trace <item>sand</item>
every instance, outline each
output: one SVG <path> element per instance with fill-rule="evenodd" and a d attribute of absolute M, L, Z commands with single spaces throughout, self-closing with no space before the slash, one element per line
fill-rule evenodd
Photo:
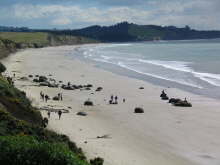
<path fill-rule="evenodd" d="M 55 47 L 25 50 L 12 55 L 3 61 L 6 65 L 8 69 L 7 74 L 11 75 L 16 74 L 16 79 L 30 74 L 48 75 L 57 80 L 61 80 L 65 83 L 70 82 L 73 84 L 93 84 L 94 87 L 90 91 L 80 90 L 69 91 L 58 88 L 39 87 L 30 80 L 26 81 L 15 80 L 15 85 L 20 89 L 25 91 L 35 106 L 40 107 L 48 105 L 52 105 L 58 108 L 64 108 L 69 110 L 69 113 L 64 113 L 59 121 L 57 113 L 52 113 L 49 122 L 48 128 L 60 133 L 68 135 L 78 146 L 82 148 L 88 158 L 93 158 L 99 156 L 105 159 L 104 165 L 212 165 L 220 164 L 220 105 L 219 100 L 216 100 L 185 92 L 174 88 L 169 88 L 165 89 L 170 97 L 187 98 L 194 106 L 190 108 L 175 107 L 164 101 L 160 100 L 159 96 L 164 87 L 156 86 L 143 81 L 119 75 L 97 68 L 91 63 L 80 61 L 72 56 L 72 51 L 78 46 L 63 46 L 61 47 Z M 63 101 L 49 101 L 46 103 L 41 100 L 39 94 L 42 91 L 52 97 L 61 91 L 63 95 Z M 118 105 L 109 105 L 108 101 L 111 95 L 118 95 Z M 143 107 L 146 112 L 142 114 L 134 114 L 134 108 L 138 106 Z M 96 104 L 92 107 L 85 107 L 83 104 L 88 98 Z M 75 114 L 80 111 L 86 112 L 88 116 L 79 116 Z M 95 92 L 95 89 L 100 86 L 104 89 L 100 92 Z M 109 138 L 96 138 L 107 134 Z M 45 111 L 41 111 L 43 116 L 47 116 Z M 127 99 L 125 103 L 121 102 L 123 98 Z M 138 89 L 143 86 L 143 90 Z"/>

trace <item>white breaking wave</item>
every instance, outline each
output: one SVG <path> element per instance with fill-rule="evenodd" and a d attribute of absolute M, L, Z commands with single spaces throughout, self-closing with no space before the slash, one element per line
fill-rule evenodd
<path fill-rule="evenodd" d="M 133 45 L 131 44 L 102 44 L 104 45 L 100 45 L 93 48 L 90 47 L 82 49 L 83 50 L 83 54 L 85 58 L 89 58 L 96 61 L 101 62 L 117 65 L 119 65 L 119 66 L 127 69 L 132 70 L 138 73 L 143 74 L 157 78 L 167 80 L 194 87 L 198 88 L 202 88 L 201 86 L 196 84 L 190 83 L 185 80 L 181 79 L 179 79 L 176 77 L 172 78 L 168 78 L 161 76 L 157 74 L 149 73 L 147 73 L 136 68 L 132 68 L 125 63 L 129 63 L 129 65 L 132 65 L 132 60 L 136 66 L 138 64 L 140 63 L 140 65 L 149 64 L 159 66 L 168 69 L 176 71 L 189 73 L 192 76 L 214 86 L 220 87 L 220 74 L 206 73 L 197 72 L 188 66 L 194 63 L 190 62 L 180 61 L 171 61 L 153 60 L 149 60 L 137 58 L 131 58 L 137 56 L 134 53 L 134 56 L 131 53 L 127 59 L 125 53 L 115 51 L 106 53 L 106 51 L 100 51 L 100 49 L 109 47 L 128 46 Z"/>
<path fill-rule="evenodd" d="M 219 74 L 205 73 L 196 72 L 194 71 L 189 67 L 186 65 L 193 64 L 189 62 L 177 61 L 168 61 L 150 60 L 145 60 L 139 59 L 140 62 L 147 63 L 164 67 L 165 68 L 166 68 L 179 71 L 186 72 L 193 74 L 193 76 L 202 80 L 212 85 L 216 86 L 220 86 L 220 76 Z"/>
<path fill-rule="evenodd" d="M 180 84 L 189 86 L 201 89 L 204 87 L 198 85 L 186 82 L 182 80 L 171 79 L 164 77 L 148 73 L 142 72 L 140 71 L 127 66 L 120 62 L 117 64 L 121 67 L 126 68 L 126 69 L 131 70 L 138 73 L 153 77 L 166 80 L 178 83 Z"/>
<path fill-rule="evenodd" d="M 176 61 L 168 61 L 152 60 L 145 60 L 139 59 L 139 62 L 151 64 L 161 66 L 165 68 L 171 69 L 174 70 L 188 72 L 192 72 L 193 70 L 186 65 L 191 64 L 190 62 Z"/>

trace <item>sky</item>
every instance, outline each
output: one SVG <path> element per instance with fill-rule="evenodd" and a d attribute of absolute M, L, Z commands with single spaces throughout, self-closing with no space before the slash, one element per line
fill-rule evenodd
<path fill-rule="evenodd" d="M 0 26 L 14 26 L 18 27 L 43 28 L 72 29 L 76 29 L 93 25 L 97 25 L 106 26 L 125 21 L 138 24 L 145 25 L 151 24 L 165 26 L 174 25 L 172 26 L 183 27 L 188 25 L 192 28 L 202 30 L 220 30 L 220 0 L 0 0 Z"/>

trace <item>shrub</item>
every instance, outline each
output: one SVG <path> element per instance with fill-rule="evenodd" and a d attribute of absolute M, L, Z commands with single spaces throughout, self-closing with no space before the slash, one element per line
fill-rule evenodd
<path fill-rule="evenodd" d="M 0 73 L 4 72 L 6 69 L 6 68 L 0 61 Z"/>
<path fill-rule="evenodd" d="M 28 136 L 23 135 L 21 136 L 10 136 L 0 137 L 0 164 L 26 165 L 38 165 L 36 164 L 45 165 L 88 165 L 88 163 L 84 161 L 78 159 L 78 157 L 72 152 L 69 149 L 66 145 L 57 143 L 41 142 L 37 141 L 34 137 Z"/>
<path fill-rule="evenodd" d="M 104 159 L 99 157 L 93 159 L 91 159 L 90 162 L 91 165 L 103 165 L 104 161 Z"/>

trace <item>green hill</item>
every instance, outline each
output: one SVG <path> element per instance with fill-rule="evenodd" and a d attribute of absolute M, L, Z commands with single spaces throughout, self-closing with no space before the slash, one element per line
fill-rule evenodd
<path fill-rule="evenodd" d="M 52 30 L 49 32 L 56 34 L 65 34 L 77 36 L 82 36 L 95 39 L 104 42 L 125 42 L 140 41 L 163 40 L 180 40 L 203 39 L 207 39 L 220 38 L 220 31 L 201 31 L 192 29 L 188 26 L 186 26 L 182 28 L 178 28 L 174 26 L 168 26 L 146 25 L 139 25 L 131 23 L 126 22 L 122 22 L 115 25 L 109 26 L 92 26 L 81 29 L 73 30 L 68 30 L 52 31 Z"/>
<path fill-rule="evenodd" d="M 47 124 L 41 115 L 39 111 L 32 106 L 30 100 L 26 97 L 26 93 L 21 91 L 14 87 L 12 79 L 8 77 L 4 77 L 1 73 L 5 71 L 6 68 L 0 62 L 0 164 L 27 165 L 89 165 L 89 164 L 81 149 L 77 147 L 75 143 L 70 141 L 66 135 L 61 135 L 49 130 L 45 129 L 45 127 Z M 90 165 L 102 165 L 104 160 L 100 158 L 96 158 L 90 161 Z"/>

